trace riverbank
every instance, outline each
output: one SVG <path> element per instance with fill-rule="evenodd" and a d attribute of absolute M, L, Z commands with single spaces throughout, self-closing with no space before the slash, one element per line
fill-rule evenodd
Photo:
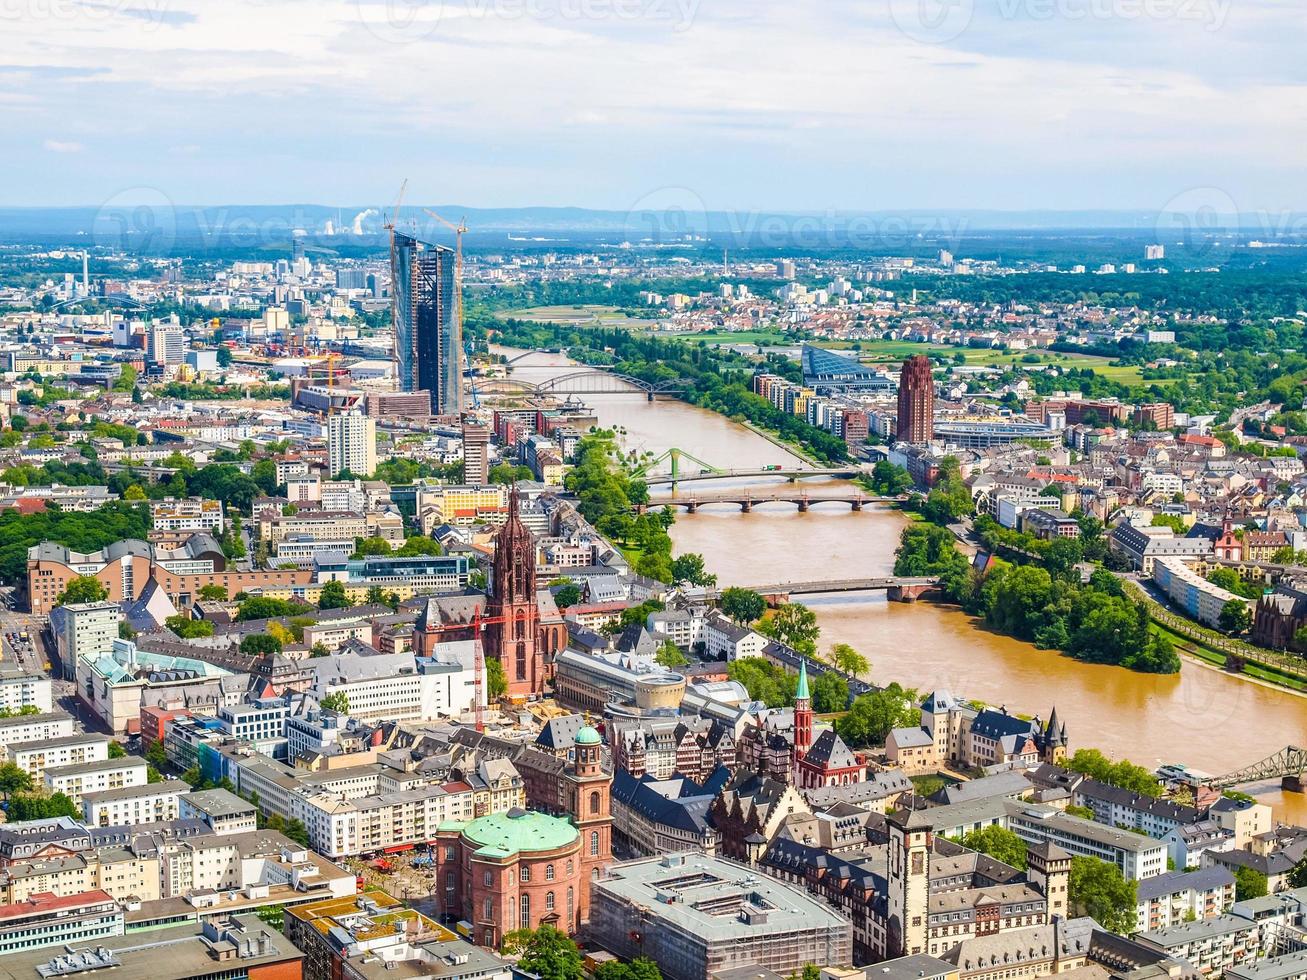
<path fill-rule="evenodd" d="M 1177 763 L 1219 774 L 1253 763 L 1296 741 L 1307 723 L 1307 699 L 1216 669 L 1197 669 L 1187 664 L 1179 675 L 1153 675 L 1077 661 L 989 631 L 960 609 L 940 602 L 889 603 L 882 594 L 816 596 L 805 602 L 817 616 L 823 653 L 834 643 L 849 643 L 872 662 L 872 677 L 882 684 L 894 680 L 924 692 L 945 689 L 956 695 L 1043 717 L 1055 705 L 1075 747 L 1090 746 L 1148 767 Z M 879 505 L 854 514 L 845 506 L 816 506 L 801 515 L 793 505 L 767 503 L 743 515 L 737 507 L 708 505 L 692 515 L 680 514 L 669 530 L 677 553 L 697 552 L 722 586 L 762 581 L 811 580 L 840 576 L 869 578 L 891 574 L 901 529 L 921 515 Z M 586 397 L 603 427 L 625 429 L 622 444 L 659 455 L 675 445 L 725 469 L 754 469 L 771 464 L 793 467 L 794 454 L 720 414 L 676 400 L 650 401 L 640 392 Z M 1283 793 L 1277 781 L 1243 788 L 1274 808 L 1278 819 L 1307 824 L 1307 796 Z M 514 375 L 538 383 L 578 369 L 564 356 L 539 354 L 515 365 Z M 784 477 L 741 480 L 738 487 L 783 484 Z M 814 494 L 849 484 L 810 480 Z"/>

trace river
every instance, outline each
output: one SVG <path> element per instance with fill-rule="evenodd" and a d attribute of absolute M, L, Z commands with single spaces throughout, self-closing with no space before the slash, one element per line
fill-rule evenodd
<path fill-rule="evenodd" d="M 1109 666 L 1085 664 L 990 631 L 956 608 L 930 603 L 888 603 L 883 596 L 829 597 L 804 600 L 819 616 L 822 646 L 847 641 L 870 659 L 875 683 L 895 682 L 924 691 L 939 689 L 1045 718 L 1054 704 L 1067 725 L 1072 747 L 1092 747 L 1152 768 L 1164 762 L 1180 762 L 1215 775 L 1252 763 L 1289 744 L 1300 744 L 1307 717 L 1307 698 L 1263 686 L 1186 661 L 1180 675 L 1154 676 Z M 852 513 L 846 504 L 817 505 L 804 515 L 788 504 L 766 504 L 745 515 L 732 505 L 711 505 L 679 518 L 670 530 L 677 552 L 699 552 L 723 585 L 889 574 L 904 517 L 885 508 Z M 787 450 L 717 414 L 672 399 L 649 403 L 643 394 L 581 395 L 606 427 L 620 427 L 625 448 L 660 453 L 674 445 L 721 469 L 742 468 L 779 463 L 792 467 L 798 462 Z M 1241 788 L 1275 807 L 1278 819 L 1307 823 L 1307 796 L 1281 792 L 1278 782 Z M 514 366 L 513 378 L 538 382 L 575 367 L 562 355 L 536 354 Z M 815 493 L 831 483 L 805 480 Z M 761 491 L 769 481 L 747 481 Z M 732 485 L 713 482 L 713 491 Z"/>

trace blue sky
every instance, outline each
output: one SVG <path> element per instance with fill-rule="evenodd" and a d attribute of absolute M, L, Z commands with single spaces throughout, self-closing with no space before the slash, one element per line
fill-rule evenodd
<path fill-rule="evenodd" d="M 1299 4 L 1271 0 L 442 0 L 0 0 L 0 115 L 6 142 L 1 204 L 90 205 L 140 196 L 183 204 L 307 202 L 346 206 L 392 200 L 404 176 L 413 201 L 455 201 L 475 206 L 566 205 L 620 209 L 661 197 L 693 199 L 707 209 L 1124 208 L 1162 210 L 1183 194 L 1268 211 L 1307 206 L 1303 165 L 1307 150 L 1307 22 Z"/>

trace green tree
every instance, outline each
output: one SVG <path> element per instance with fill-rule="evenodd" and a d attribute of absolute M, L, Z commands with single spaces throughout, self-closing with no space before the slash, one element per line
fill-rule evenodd
<path fill-rule="evenodd" d="M 560 609 L 566 609 L 578 604 L 581 599 L 581 588 L 574 583 L 570 581 L 560 587 L 554 594 L 555 605 Z"/>
<path fill-rule="evenodd" d="M 379 586 L 373 584 L 367 591 L 365 598 L 365 605 L 385 605 L 385 594 L 383 589 Z"/>
<path fill-rule="evenodd" d="M 575 942 L 552 926 L 545 925 L 535 930 L 517 930 L 504 935 L 503 949 L 506 953 L 520 952 L 519 969 L 539 977 L 543 980 L 581 980 L 583 973 L 581 954 Z"/>
<path fill-rule="evenodd" d="M 751 698 L 773 708 L 793 705 L 798 675 L 790 675 L 783 669 L 760 657 L 746 657 L 733 661 L 728 667 L 728 677 L 742 684 Z"/>
<path fill-rule="evenodd" d="M 386 539 L 379 536 L 364 538 L 355 538 L 355 550 L 350 557 L 357 559 L 374 556 L 389 556 L 393 554 L 390 544 Z"/>
<path fill-rule="evenodd" d="M 151 742 L 145 753 L 144 757 L 148 763 L 159 771 L 163 771 L 167 769 L 169 764 L 162 740 L 156 740 Z"/>
<path fill-rule="evenodd" d="M 318 606 L 319 610 L 328 610 L 349 608 L 352 604 L 342 582 L 332 580 L 324 584 L 319 595 Z"/>
<path fill-rule="evenodd" d="M 855 748 L 882 745 L 891 730 L 900 727 L 909 727 L 919 724 L 918 695 L 914 689 L 905 689 L 896 683 L 892 683 L 884 689 L 867 693 L 855 698 L 847 714 L 834 723 L 835 730 L 847 744 Z"/>
<path fill-rule="evenodd" d="M 25 770 L 13 763 L 6 763 L 0 767 L 0 792 L 7 801 L 15 793 L 26 792 L 32 790 L 32 780 L 30 774 Z"/>
<path fill-rule="evenodd" d="M 815 677 L 811 684 L 812 705 L 814 710 L 820 713 L 831 713 L 845 710 L 849 704 L 849 689 L 847 680 L 834 671 L 824 671 Z"/>
<path fill-rule="evenodd" d="M 655 657 L 656 662 L 665 667 L 672 669 L 684 666 L 689 663 L 689 659 L 673 641 L 667 639 L 661 645 Z"/>
<path fill-rule="evenodd" d="M 507 463 L 500 463 L 490 468 L 488 475 L 490 484 L 510 485 L 520 481 L 529 481 L 534 479 L 534 473 L 529 467 L 522 465 L 515 465 Z"/>
<path fill-rule="evenodd" d="M 56 600 L 56 605 L 62 605 L 101 602 L 105 600 L 108 594 L 106 589 L 95 576 L 80 575 L 71 580 Z"/>
<path fill-rule="evenodd" d="M 760 632 L 788 646 L 802 654 L 813 656 L 816 650 L 816 642 L 820 634 L 820 630 L 815 613 L 804 605 L 792 602 L 780 606 L 757 627 Z"/>
<path fill-rule="evenodd" d="M 281 653 L 283 648 L 281 641 L 274 636 L 267 634 L 249 634 L 242 638 L 240 645 L 240 652 L 250 656 L 273 655 Z"/>
<path fill-rule="evenodd" d="M 324 696 L 320 701 L 320 705 L 322 709 L 336 712 L 340 714 L 349 714 L 349 702 L 347 694 L 342 691 L 333 691 Z"/>
<path fill-rule="evenodd" d="M 494 658 L 489 658 L 485 661 L 487 684 L 487 699 L 492 702 L 502 697 L 507 693 L 508 685 L 506 676 L 502 661 Z"/>
<path fill-rule="evenodd" d="M 963 846 L 988 855 L 1005 864 L 1018 869 L 1025 869 L 1027 860 L 1027 844 L 1015 833 L 999 826 L 987 826 L 964 835 L 959 841 Z"/>
<path fill-rule="evenodd" d="M 1249 867 L 1241 866 L 1234 869 L 1234 875 L 1236 887 L 1236 901 L 1245 901 L 1250 899 L 1262 897 L 1268 894 L 1268 881 L 1267 876 Z M 1293 876 L 1301 866 L 1301 862 L 1290 873 L 1290 887 L 1296 888 L 1302 887 L 1302 883 L 1295 883 Z"/>
<path fill-rule="evenodd" d="M 1158 797 L 1163 793 L 1163 786 L 1149 770 L 1125 760 L 1117 761 L 1110 760 L 1099 750 L 1090 748 L 1077 750 L 1066 763 L 1067 768 L 1082 773 L 1100 781 L 1142 795 Z"/>
<path fill-rule="evenodd" d="M 192 619 L 182 614 L 177 614 L 166 618 L 164 625 L 179 637 L 186 639 L 214 636 L 214 623 L 208 620 L 200 619 Z"/>
<path fill-rule="evenodd" d="M 722 592 L 719 602 L 722 612 L 736 623 L 743 624 L 751 624 L 760 619 L 766 612 L 766 603 L 762 596 L 751 590 L 738 587 L 729 587 Z"/>
<path fill-rule="evenodd" d="M 867 673 L 871 667 L 868 659 L 847 643 L 837 643 L 832 646 L 830 653 L 830 660 L 838 669 L 851 678 Z"/>
<path fill-rule="evenodd" d="M 111 759 L 124 758 L 127 754 L 125 748 L 119 743 L 115 741 L 110 741 L 107 749 L 108 757 Z"/>
<path fill-rule="evenodd" d="M 612 961 L 601 963 L 594 972 L 594 980 L 662 980 L 662 975 L 657 965 L 651 960 L 641 957 L 627 963 Z"/>
<path fill-rule="evenodd" d="M 1237 599 L 1226 602 L 1218 618 L 1218 627 L 1223 631 L 1233 636 L 1241 635 L 1247 632 L 1252 628 L 1253 620 L 1252 612 L 1246 603 Z"/>
<path fill-rule="evenodd" d="M 299 603 L 270 597 L 253 596 L 242 599 L 239 593 L 236 598 L 240 600 L 236 619 L 242 622 L 292 616 L 302 613 L 311 607 Z"/>
<path fill-rule="evenodd" d="M 710 587 L 716 584 L 717 576 L 706 571 L 704 559 L 701 554 L 693 553 L 687 553 L 674 558 L 671 563 L 672 580 L 676 584 L 688 584 L 700 587 Z"/>
<path fill-rule="evenodd" d="M 81 811 L 65 793 L 56 793 L 50 796 L 27 794 L 17 794 L 9 799 L 8 821 L 15 822 L 62 817 L 78 817 Z"/>
<path fill-rule="evenodd" d="M 227 587 L 219 584 L 211 583 L 203 586 L 198 590 L 198 594 L 201 599 L 211 601 L 227 601 L 229 597 Z"/>
<path fill-rule="evenodd" d="M 1124 935 L 1135 930 L 1138 882 L 1126 879 L 1116 865 L 1091 857 L 1072 857 L 1069 884 L 1069 903 L 1072 916 L 1089 916 L 1110 931 Z"/>

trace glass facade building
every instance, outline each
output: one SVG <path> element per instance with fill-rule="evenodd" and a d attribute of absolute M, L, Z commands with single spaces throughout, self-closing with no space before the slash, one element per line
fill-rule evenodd
<path fill-rule="evenodd" d="M 458 306 L 460 302 L 455 275 L 456 256 L 452 249 L 425 242 L 396 232 L 394 236 L 395 308 L 396 345 L 401 389 L 406 392 L 427 391 L 430 396 L 432 413 L 439 415 L 457 414 L 461 408 L 462 386 L 462 341 Z"/>

